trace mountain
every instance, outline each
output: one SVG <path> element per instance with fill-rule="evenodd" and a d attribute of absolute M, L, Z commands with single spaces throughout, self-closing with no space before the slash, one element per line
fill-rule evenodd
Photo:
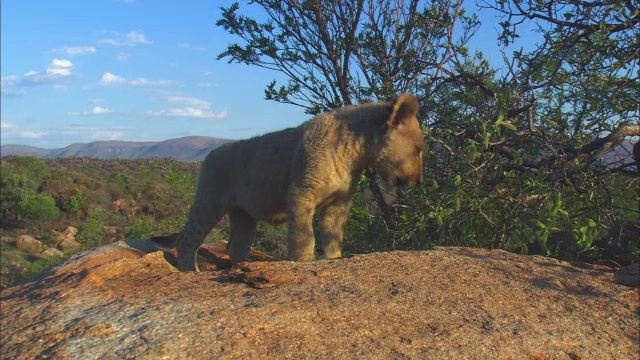
<path fill-rule="evenodd" d="M 1 156 L 18 155 L 26 155 L 47 158 L 81 157 L 109 159 L 128 159 L 151 158 L 172 158 L 182 161 L 202 161 L 210 151 L 223 144 L 234 140 L 211 137 L 199 136 L 190 136 L 158 142 L 109 141 L 99 141 L 88 143 L 79 143 L 70 145 L 64 148 L 52 149 L 46 149 L 23 145 L 1 145 L 0 150 Z"/>
<path fill-rule="evenodd" d="M 51 150 L 25 145 L 2 145 L 0 148 L 0 156 L 19 155 L 32 156 L 41 157 L 45 157 Z"/>
<path fill-rule="evenodd" d="M 615 146 L 609 150 L 605 152 L 600 156 L 602 164 L 607 168 L 614 168 L 622 166 L 634 162 L 633 155 L 633 151 L 634 143 L 629 140 L 623 140 L 620 144 Z"/>
<path fill-rule="evenodd" d="M 54 149 L 46 149 L 25 145 L 1 145 L 0 150 L 0 156 L 19 155 L 26 155 L 47 158 L 85 157 L 90 158 L 117 159 L 162 158 L 173 158 L 180 161 L 202 161 L 210 151 L 225 143 L 233 141 L 229 139 L 201 136 L 189 136 L 158 142 L 108 141 L 99 141 L 88 143 L 79 143 L 70 145 L 64 148 Z M 633 142 L 626 140 L 601 155 L 601 164 L 608 168 L 616 167 L 633 162 L 632 152 Z"/>

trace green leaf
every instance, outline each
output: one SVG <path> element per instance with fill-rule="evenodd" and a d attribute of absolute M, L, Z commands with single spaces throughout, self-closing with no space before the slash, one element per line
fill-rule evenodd
<path fill-rule="evenodd" d="M 561 127 L 557 122 L 550 120 L 545 120 L 545 124 L 546 123 L 550 125 L 555 128 L 559 128 Z"/>
<path fill-rule="evenodd" d="M 505 111 L 502 109 L 501 109 L 498 115 L 498 117 L 496 121 L 495 120 L 495 125 L 499 125 L 503 123 L 505 116 Z"/>
<path fill-rule="evenodd" d="M 593 219 L 589 219 L 588 222 L 588 226 L 592 228 L 594 228 L 598 225 L 597 224 Z"/>
<path fill-rule="evenodd" d="M 561 194 L 559 191 L 557 194 L 556 192 L 556 198 L 555 198 L 553 206 L 551 210 L 551 217 L 555 217 L 557 213 L 560 209 L 562 205 Z"/>
<path fill-rule="evenodd" d="M 535 220 L 537 221 L 535 222 L 538 227 L 542 229 L 546 229 L 547 227 L 546 225 L 539 220 Z"/>
<path fill-rule="evenodd" d="M 564 220 L 568 222 L 569 222 L 569 216 L 567 211 L 563 209 L 559 209 L 558 212 L 562 215 Z"/>
<path fill-rule="evenodd" d="M 520 154 L 516 153 L 514 161 L 516 166 L 522 166 L 523 162 L 523 158 Z"/>
<path fill-rule="evenodd" d="M 445 209 L 440 212 L 440 216 L 443 218 L 448 216 L 452 214 L 454 211 L 454 209 L 453 209 L 447 208 L 449 209 Z"/>
<path fill-rule="evenodd" d="M 510 130 L 515 131 L 517 130 L 517 127 L 511 123 L 507 121 L 503 122 L 500 124 Z"/>
<path fill-rule="evenodd" d="M 454 179 L 454 183 L 456 186 L 460 186 L 461 182 L 461 178 L 460 175 L 457 175 Z"/>

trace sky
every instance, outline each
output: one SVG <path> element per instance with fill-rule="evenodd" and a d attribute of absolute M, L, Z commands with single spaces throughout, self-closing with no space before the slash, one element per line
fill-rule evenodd
<path fill-rule="evenodd" d="M 215 57 L 236 39 L 214 24 L 220 17 L 220 6 L 227 6 L 233 1 L 217 0 L 65 0 L 61 1 L 33 0 L 2 0 L 1 5 L 1 95 L 0 109 L 1 143 L 57 148 L 72 144 L 104 140 L 159 141 L 191 135 L 241 139 L 300 124 L 309 118 L 300 107 L 264 100 L 264 86 L 275 79 L 282 83 L 283 79 L 275 72 L 242 64 L 229 64 L 224 60 L 217 61 Z M 488 56 L 497 56 L 495 36 L 495 19 L 484 15 L 483 26 L 474 41 L 490 50 Z M 254 8 L 241 5 L 241 12 L 251 14 Z"/>

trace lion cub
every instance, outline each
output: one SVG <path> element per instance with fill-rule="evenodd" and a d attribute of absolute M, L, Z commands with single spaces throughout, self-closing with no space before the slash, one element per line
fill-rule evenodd
<path fill-rule="evenodd" d="M 424 137 L 417 118 L 419 105 L 415 96 L 404 93 L 388 103 L 375 103 L 349 106 L 318 115 L 297 127 L 223 145 L 210 153 L 203 162 L 196 193 L 186 226 L 177 238 L 177 268 L 182 271 L 198 271 L 196 254 L 205 237 L 225 214 L 229 214 L 231 231 L 227 250 L 232 263 L 247 261 L 258 220 L 276 224 L 288 222 L 288 257 L 294 261 L 311 261 L 315 259 L 314 251 L 315 243 L 312 221 L 315 211 L 319 213 L 319 236 L 325 259 L 341 258 L 341 244 L 352 197 L 358 181 L 366 168 L 372 168 L 390 185 L 408 184 L 413 185 L 421 182 L 423 177 L 423 151 L 425 147 Z"/>

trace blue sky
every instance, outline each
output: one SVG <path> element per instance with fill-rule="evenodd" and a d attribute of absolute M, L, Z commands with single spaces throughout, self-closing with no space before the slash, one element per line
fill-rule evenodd
<path fill-rule="evenodd" d="M 231 1 L 184 0 L 180 1 L 138 0 L 75 0 L 57 1 L 3 0 L 1 4 L 1 144 L 22 144 L 50 148 L 63 147 L 73 143 L 104 140 L 158 141 L 190 135 L 198 135 L 240 139 L 298 124 L 310 117 L 297 107 L 264 100 L 264 86 L 274 79 L 281 80 L 275 72 L 214 59 L 234 38 L 214 24 L 220 16 L 219 6 L 228 6 Z M 496 48 L 494 21 L 489 17 L 482 20 L 485 24 L 474 41 L 490 51 Z M 253 8 L 241 5 L 243 13 Z"/>

